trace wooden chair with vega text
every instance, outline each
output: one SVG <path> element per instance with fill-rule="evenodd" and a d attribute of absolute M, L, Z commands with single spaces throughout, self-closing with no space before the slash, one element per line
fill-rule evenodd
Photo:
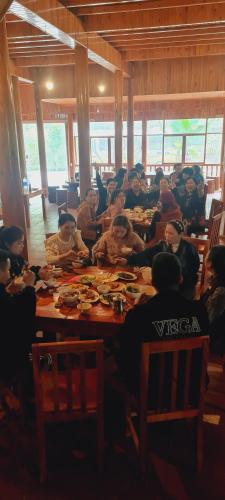
<path fill-rule="evenodd" d="M 194 238 L 186 236 L 182 238 L 184 239 L 193 245 L 196 249 L 199 255 L 200 261 L 200 267 L 198 275 L 199 275 L 199 279 L 197 284 L 199 289 L 198 291 L 197 289 L 197 297 L 195 298 L 198 298 L 203 289 L 205 281 L 205 272 L 206 268 L 205 266 L 206 256 L 209 250 L 209 241 L 208 239 L 200 238 Z"/>
<path fill-rule="evenodd" d="M 210 232 L 210 236 L 209 241 L 210 241 L 209 246 L 211 248 L 213 246 L 217 245 L 219 241 L 220 229 L 222 221 L 223 213 L 224 212 L 221 212 L 213 217 L 212 219 L 212 223 Z"/>
<path fill-rule="evenodd" d="M 101 472 L 103 463 L 104 437 L 103 410 L 103 340 L 95 340 L 93 341 L 70 341 L 36 344 L 32 346 L 33 367 L 36 409 L 36 417 L 37 439 L 39 457 L 40 477 L 41 482 L 46 481 L 47 470 L 45 425 L 57 422 L 69 422 L 77 420 L 90 419 L 96 419 L 97 429 L 97 461 L 99 473 Z M 50 354 L 52 361 L 51 369 L 40 367 L 40 356 Z M 95 355 L 95 368 L 86 368 L 86 357 L 91 353 Z"/>
<path fill-rule="evenodd" d="M 139 423 L 137 432 L 130 408 L 128 412 L 127 419 L 133 441 L 139 456 L 143 477 L 146 473 L 148 443 L 147 428 L 148 424 L 152 423 L 185 419 L 195 419 L 196 423 L 196 448 L 197 468 L 199 472 L 203 464 L 203 430 L 202 425 L 207 362 L 208 360 L 208 337 L 196 337 L 194 338 L 145 343 L 142 344 L 141 355 L 140 382 L 140 404 L 138 412 Z M 154 393 L 156 391 L 156 399 L 154 396 L 154 405 L 150 405 L 151 397 L 151 368 L 154 355 L 158 355 L 159 367 L 158 376 L 154 378 Z M 198 352 L 198 377 L 194 377 L 194 383 L 191 385 L 191 379 L 193 375 L 193 362 L 196 361 L 195 356 Z M 172 356 L 171 369 L 169 372 L 166 368 L 166 356 Z M 165 398 L 165 384 L 168 391 L 169 398 Z M 196 393 L 194 397 L 192 393 L 193 385 Z M 179 377 L 181 371 L 183 376 Z"/>

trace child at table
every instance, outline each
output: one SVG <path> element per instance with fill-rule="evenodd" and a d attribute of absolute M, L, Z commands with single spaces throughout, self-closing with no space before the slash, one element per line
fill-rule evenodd
<path fill-rule="evenodd" d="M 5 398 L 11 401 L 10 392 L 7 386 L 11 386 L 12 379 L 24 369 L 28 361 L 28 356 L 34 336 L 35 328 L 35 321 L 36 299 L 34 286 L 35 276 L 32 271 L 26 271 L 23 275 L 23 283 L 24 287 L 21 292 L 21 284 L 19 285 L 10 280 L 10 254 L 3 250 L 0 250 L 0 300 L 1 334 L 0 365 L 0 400 Z M 0 407 L 0 419 L 3 413 Z"/>

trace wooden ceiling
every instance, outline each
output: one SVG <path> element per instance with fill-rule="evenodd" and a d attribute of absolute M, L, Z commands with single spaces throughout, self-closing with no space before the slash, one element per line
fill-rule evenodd
<path fill-rule="evenodd" d="M 59 65 L 75 64 L 74 52 L 75 47 L 78 42 L 87 47 L 89 52 L 89 59 L 100 64 L 113 72 L 117 69 L 125 69 L 124 62 L 134 61 L 216 55 L 225 54 L 225 0 L 122 0 L 19 0 L 13 1 L 6 18 L 8 39 L 10 56 L 17 66 Z"/>

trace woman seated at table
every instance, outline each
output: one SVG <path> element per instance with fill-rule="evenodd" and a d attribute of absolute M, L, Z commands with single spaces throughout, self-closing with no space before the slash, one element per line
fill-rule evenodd
<path fill-rule="evenodd" d="M 206 265 L 207 270 L 210 274 L 208 290 L 203 294 L 200 300 L 206 307 L 210 324 L 211 342 L 211 349 L 213 353 L 220 355 L 224 355 L 225 351 L 225 332 L 224 328 L 225 320 L 225 246 L 221 245 L 218 245 L 211 248 L 207 256 Z"/>
<path fill-rule="evenodd" d="M 78 211 L 77 222 L 77 226 L 81 233 L 82 238 L 86 246 L 91 249 L 95 242 L 97 238 L 97 230 L 99 225 L 97 221 L 96 214 L 97 207 L 98 201 L 97 194 L 95 190 L 91 188 L 89 188 L 86 193 L 84 201 L 81 204 Z"/>
<path fill-rule="evenodd" d="M 163 191 L 160 195 L 159 203 L 159 207 L 157 211 L 154 213 L 153 217 L 152 222 L 149 229 L 149 234 L 151 239 L 154 238 L 156 229 L 156 223 L 159 222 L 168 222 L 175 219 L 181 220 L 182 218 L 181 212 L 180 209 L 176 203 L 175 199 L 171 191 Z"/>
<path fill-rule="evenodd" d="M 182 214 L 183 218 L 187 225 L 187 234 L 195 233 L 202 229 L 205 224 L 205 199 L 204 188 L 201 184 L 198 189 L 196 183 L 192 177 L 186 180 L 184 192 L 178 197 L 178 203 L 181 209 Z"/>
<path fill-rule="evenodd" d="M 47 267 L 35 266 L 30 267 L 28 263 L 22 255 L 24 248 L 25 240 L 23 231 L 20 227 L 16 226 L 3 226 L 0 230 L 0 249 L 7 251 L 9 253 L 10 263 L 10 271 L 11 277 L 17 277 L 23 274 L 24 270 L 29 267 L 34 273 L 36 277 L 36 280 L 42 279 L 47 280 L 49 277 L 49 273 Z"/>
<path fill-rule="evenodd" d="M 102 220 L 106 218 L 113 218 L 118 215 L 125 215 L 124 208 L 126 197 L 125 198 L 125 193 L 121 190 L 117 189 L 112 193 L 111 198 L 111 202 L 107 210 L 103 213 L 101 215 L 98 219 L 98 223 L 101 224 Z"/>
<path fill-rule="evenodd" d="M 155 184 L 151 185 L 150 190 L 147 196 L 148 204 L 149 207 L 157 206 L 156 205 L 159 200 L 160 196 L 162 192 L 171 190 L 170 189 L 169 182 L 164 175 L 163 171 L 159 170 L 159 171 L 156 176 L 157 178 L 157 184 Z"/>
<path fill-rule="evenodd" d="M 130 222 L 127 217 L 122 215 L 119 215 L 114 218 L 109 231 L 105 232 L 93 248 L 93 255 L 96 260 L 100 260 L 105 263 L 116 264 L 119 257 L 130 254 L 134 252 L 139 252 L 143 251 L 145 246 L 143 241 L 141 239 L 133 230 Z"/>
<path fill-rule="evenodd" d="M 55 234 L 46 240 L 45 244 L 47 263 L 55 265 L 66 265 L 80 258 L 84 258 L 89 256 L 89 251 L 83 241 L 79 230 L 76 230 L 76 222 L 73 216 L 68 213 L 60 215 L 58 222 L 59 231 Z"/>
<path fill-rule="evenodd" d="M 165 234 L 165 240 L 161 240 L 154 246 L 150 248 L 146 248 L 143 252 L 128 256 L 127 258 L 118 258 L 118 264 L 125 265 L 127 264 L 133 266 L 145 266 L 152 267 L 152 260 L 155 255 L 161 252 L 167 252 L 172 253 L 177 256 L 181 264 L 183 279 L 180 290 L 186 298 L 191 299 L 194 297 L 195 286 L 197 282 L 197 274 L 200 264 L 199 256 L 194 246 L 183 238 L 182 237 L 184 230 L 184 224 L 179 220 L 172 220 L 166 225 Z"/>

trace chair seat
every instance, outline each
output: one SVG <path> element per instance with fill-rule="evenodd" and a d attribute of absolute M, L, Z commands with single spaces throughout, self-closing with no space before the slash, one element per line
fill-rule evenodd
<path fill-rule="evenodd" d="M 44 412 L 54 412 L 54 387 L 53 376 L 52 372 L 43 372 L 41 375 L 42 379 L 43 395 L 43 408 Z M 86 369 L 85 372 L 86 405 L 87 410 L 92 410 L 96 409 L 96 391 L 97 387 L 96 380 L 96 369 Z M 67 410 L 67 401 L 68 387 L 67 383 L 66 372 L 60 372 L 58 379 L 58 396 L 59 410 L 63 412 Z M 80 370 L 74 369 L 72 372 L 72 409 L 76 411 L 81 410 L 80 389 Z"/>

